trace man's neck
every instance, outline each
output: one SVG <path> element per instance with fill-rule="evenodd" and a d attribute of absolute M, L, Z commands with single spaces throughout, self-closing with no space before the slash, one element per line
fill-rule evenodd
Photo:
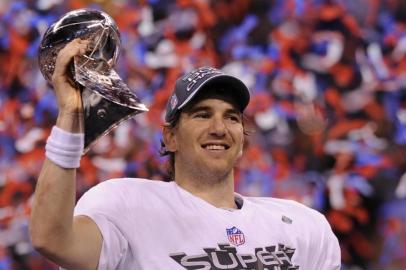
<path fill-rule="evenodd" d="M 187 177 L 179 175 L 175 175 L 175 182 L 181 187 L 196 196 L 202 199 L 216 207 L 221 208 L 238 208 L 235 202 L 234 193 L 234 182 L 233 175 L 231 172 L 230 176 L 220 180 L 207 181 L 207 179 L 198 179 L 195 177 Z"/>

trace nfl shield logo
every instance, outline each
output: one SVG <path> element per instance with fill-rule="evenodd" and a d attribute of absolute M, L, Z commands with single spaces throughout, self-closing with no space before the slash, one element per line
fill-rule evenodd
<path fill-rule="evenodd" d="M 175 94 L 171 97 L 170 101 L 171 109 L 173 110 L 176 106 L 178 104 L 178 100 L 176 95 Z"/>
<path fill-rule="evenodd" d="M 245 237 L 243 232 L 234 226 L 231 228 L 226 228 L 228 239 L 231 245 L 237 246 L 241 245 L 245 243 Z"/>

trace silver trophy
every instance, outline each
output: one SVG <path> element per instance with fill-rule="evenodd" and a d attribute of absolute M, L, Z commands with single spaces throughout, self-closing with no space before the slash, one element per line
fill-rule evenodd
<path fill-rule="evenodd" d="M 114 20 L 106 13 L 95 10 L 80 9 L 69 12 L 48 28 L 43 37 L 39 50 L 38 60 L 40 69 L 45 79 L 50 83 L 55 66 L 56 57 L 59 51 L 69 42 L 76 38 L 90 40 L 89 52 L 82 56 L 75 56 L 70 70 L 72 82 L 81 88 L 84 117 L 85 140 L 84 153 L 88 150 L 91 145 L 122 122 L 140 113 L 148 110 L 145 105 L 141 103 L 139 99 L 127 86 L 113 69 L 117 61 L 121 47 L 120 34 Z"/>

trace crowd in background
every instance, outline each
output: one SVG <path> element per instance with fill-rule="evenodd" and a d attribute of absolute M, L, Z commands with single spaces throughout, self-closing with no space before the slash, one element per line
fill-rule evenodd
<path fill-rule="evenodd" d="M 246 113 L 247 126 L 250 130 L 244 154 L 236 169 L 236 192 L 251 196 L 271 196 L 297 200 L 325 214 L 340 242 L 344 269 L 406 270 L 406 0 L 137 0 L 92 1 L 80 0 L 31 0 L 21 1 L 1 0 L 0 8 L 0 269 L 56 269 L 55 265 L 46 261 L 32 249 L 28 235 L 30 204 L 38 175 L 44 158 L 44 144 L 58 114 L 54 93 L 41 75 L 37 63 L 37 50 L 45 30 L 67 11 L 84 7 L 104 10 L 114 18 L 121 32 L 122 50 L 116 71 L 150 110 L 122 124 L 108 135 L 101 138 L 82 159 L 77 178 L 78 197 L 99 181 L 122 176 L 167 180 L 165 160 L 159 156 L 164 107 L 177 77 L 198 66 L 215 66 L 242 79 L 249 87 L 252 97 Z"/>

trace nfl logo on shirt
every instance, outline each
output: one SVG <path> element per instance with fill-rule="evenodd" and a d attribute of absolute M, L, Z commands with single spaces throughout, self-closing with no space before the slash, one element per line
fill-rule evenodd
<path fill-rule="evenodd" d="M 228 239 L 231 245 L 237 246 L 241 245 L 245 243 L 245 237 L 243 232 L 239 229 L 234 226 L 231 228 L 226 228 Z"/>

